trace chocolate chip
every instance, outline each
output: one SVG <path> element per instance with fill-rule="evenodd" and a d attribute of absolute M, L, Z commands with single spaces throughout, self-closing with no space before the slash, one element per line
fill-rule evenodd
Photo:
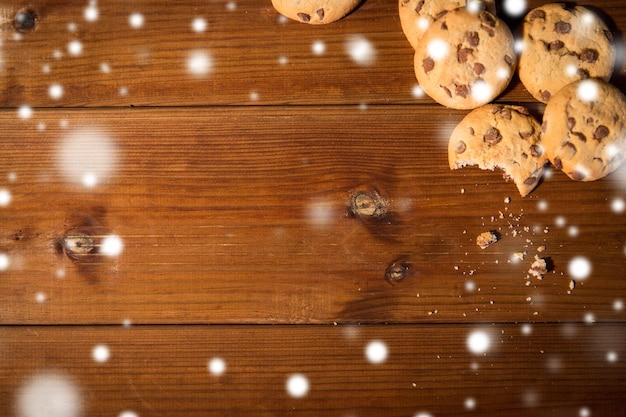
<path fill-rule="evenodd" d="M 498 129 L 492 127 L 491 126 L 483 136 L 483 141 L 487 143 L 492 146 L 497 144 L 501 141 L 502 137 Z"/>
<path fill-rule="evenodd" d="M 473 127 L 469 127 L 469 131 L 472 136 L 476 135 L 475 134 L 475 131 Z"/>
<path fill-rule="evenodd" d="M 459 63 L 463 63 L 467 62 L 468 56 L 472 54 L 473 53 L 473 49 L 469 48 L 462 48 L 457 51 L 457 59 Z"/>
<path fill-rule="evenodd" d="M 546 102 L 550 100 L 551 96 L 551 94 L 549 91 L 545 90 L 541 90 L 540 93 L 540 97 L 541 95 L 542 100 Z"/>
<path fill-rule="evenodd" d="M 488 33 L 488 34 L 490 37 L 494 37 L 495 35 L 495 30 L 494 32 L 493 28 L 483 25 L 481 25 L 481 29 Z"/>
<path fill-rule="evenodd" d="M 520 139 L 521 138 L 527 140 L 529 138 L 533 135 L 533 132 L 531 131 L 529 132 L 519 132 Z"/>
<path fill-rule="evenodd" d="M 416 4 L 415 11 L 416 13 L 420 13 L 425 2 L 425 0 L 421 0 Z"/>
<path fill-rule="evenodd" d="M 422 65 L 425 72 L 427 73 L 433 70 L 434 69 L 435 63 L 433 59 L 429 56 L 423 60 L 423 61 Z"/>
<path fill-rule="evenodd" d="M 444 10 L 438 13 L 438 14 L 434 16 L 434 19 L 437 20 L 444 16 L 446 13 L 447 15 L 447 10 Z"/>
<path fill-rule="evenodd" d="M 567 126 L 570 131 L 575 127 L 576 123 L 576 119 L 572 117 L 568 117 L 567 120 Z"/>
<path fill-rule="evenodd" d="M 528 18 L 531 22 L 532 21 L 536 19 L 545 19 L 546 15 L 544 11 L 540 9 L 536 9 L 531 12 Z"/>
<path fill-rule="evenodd" d="M 466 31 L 465 34 L 465 39 L 469 44 L 470 46 L 475 47 L 479 45 L 480 38 L 479 37 L 479 33 L 475 31 Z"/>
<path fill-rule="evenodd" d="M 504 57 L 504 61 L 509 65 L 512 65 L 514 63 L 514 59 L 510 56 L 509 55 L 505 55 Z"/>
<path fill-rule="evenodd" d="M 541 130 L 544 134 L 547 130 L 548 126 L 547 120 L 544 120 L 542 123 L 541 128 Z"/>
<path fill-rule="evenodd" d="M 525 181 L 524 179 L 524 184 L 527 185 L 531 185 L 535 184 L 538 180 L 537 177 L 530 176 L 532 177 L 528 177 Z"/>
<path fill-rule="evenodd" d="M 317 10 L 316 13 L 321 22 L 322 21 L 323 21 L 325 14 L 325 12 L 323 8 L 321 8 Z"/>
<path fill-rule="evenodd" d="M 530 149 L 531 151 L 531 155 L 534 157 L 539 157 L 543 154 L 543 150 L 541 146 L 536 145 L 532 145 Z"/>
<path fill-rule="evenodd" d="M 473 67 L 473 71 L 477 74 L 480 75 L 484 73 L 486 69 L 484 65 L 482 63 L 476 62 L 478 63 L 474 63 Z"/>
<path fill-rule="evenodd" d="M 482 23 L 486 25 L 491 27 L 495 27 L 496 25 L 496 21 L 494 17 L 491 13 L 483 11 L 479 15 L 479 17 Z"/>
<path fill-rule="evenodd" d="M 609 127 L 603 126 L 605 125 L 601 125 L 596 128 L 596 129 L 593 134 L 593 139 L 594 139 L 599 141 L 608 136 L 610 132 L 608 128 Z"/>
<path fill-rule="evenodd" d="M 583 49 L 580 55 L 580 60 L 587 63 L 592 63 L 596 61 L 598 59 L 599 55 L 597 51 L 589 48 Z"/>
<path fill-rule="evenodd" d="M 560 34 L 566 34 L 570 32 L 571 30 L 571 24 L 567 22 L 560 21 L 554 24 L 554 31 Z"/>
<path fill-rule="evenodd" d="M 563 168 L 561 159 L 559 157 L 555 157 L 553 161 L 554 167 L 560 170 Z"/>
<path fill-rule="evenodd" d="M 303 13 L 297 13 L 298 17 L 300 18 L 302 22 L 306 23 L 310 22 L 311 17 L 310 16 L 309 14 Z"/>
<path fill-rule="evenodd" d="M 582 181 L 586 178 L 586 174 L 580 171 L 576 170 L 574 171 L 569 173 L 570 178 L 574 179 L 572 180 Z"/>
<path fill-rule="evenodd" d="M 464 141 L 461 141 L 459 140 L 456 145 L 455 149 L 455 153 L 457 154 L 461 154 L 465 152 L 467 147 Z"/>
<path fill-rule="evenodd" d="M 589 72 L 586 70 L 582 68 L 579 68 L 577 71 L 578 78 L 582 80 L 590 78 Z"/>
<path fill-rule="evenodd" d="M 448 96 L 448 97 L 452 98 L 452 94 L 449 88 L 445 87 L 446 86 L 441 86 L 441 88 L 445 91 Z"/>
<path fill-rule="evenodd" d="M 512 114 L 510 108 L 504 107 L 500 109 L 500 115 L 506 120 L 511 120 L 512 118 Z"/>
<path fill-rule="evenodd" d="M 522 106 L 516 106 L 516 111 L 521 114 L 526 115 L 530 115 L 530 111 L 526 108 Z"/>
<path fill-rule="evenodd" d="M 585 143 L 587 140 L 585 135 L 581 132 L 572 132 L 572 135 L 577 137 L 581 142 Z"/>
<path fill-rule="evenodd" d="M 577 149 L 575 145 L 570 142 L 565 142 L 561 147 L 563 156 L 564 156 L 569 159 L 575 156 L 577 152 Z"/>
<path fill-rule="evenodd" d="M 455 94 L 460 97 L 465 98 L 467 97 L 469 93 L 469 89 L 467 85 L 458 85 L 456 86 L 455 87 Z"/>
<path fill-rule="evenodd" d="M 564 47 L 564 43 L 563 42 L 559 40 L 555 40 L 546 45 L 547 49 L 550 51 L 557 51 Z"/>

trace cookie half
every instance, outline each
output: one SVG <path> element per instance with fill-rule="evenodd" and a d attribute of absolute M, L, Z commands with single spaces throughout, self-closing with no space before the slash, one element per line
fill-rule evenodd
<path fill-rule="evenodd" d="M 605 23 L 592 10 L 582 6 L 570 7 L 561 3 L 550 3 L 531 10 L 525 17 L 522 24 L 522 44 L 518 66 L 519 77 L 524 86 L 535 99 L 545 103 L 564 86 L 579 79 L 600 78 L 608 81 L 612 74 L 615 66 L 616 52 L 612 34 Z"/>
<path fill-rule="evenodd" d="M 403 32 L 407 39 L 414 49 L 417 48 L 418 43 L 424 33 L 433 22 L 447 12 L 458 8 L 465 7 L 476 12 L 486 10 L 495 15 L 496 11 L 494 0 L 399 0 L 399 16 Z"/>
<path fill-rule="evenodd" d="M 415 75 L 420 86 L 432 99 L 445 106 L 457 109 L 473 109 L 490 102 L 504 91 L 513 76 L 516 65 L 516 58 L 513 35 L 506 24 L 494 15 L 486 11 L 474 13 L 465 8 L 460 8 L 445 13 L 434 22 L 423 35 L 415 51 L 414 62 Z"/>
<path fill-rule="evenodd" d="M 491 170 L 498 168 L 504 170 L 506 176 L 513 180 L 522 196 L 528 195 L 538 184 L 544 172 L 544 168 L 548 161 L 540 141 L 541 129 L 539 122 L 523 106 L 489 104 L 473 110 L 463 118 L 453 131 L 449 139 L 448 156 L 450 169 L 457 169 L 469 165 L 477 165 L 480 169 Z"/>
<path fill-rule="evenodd" d="M 618 88 L 600 79 L 588 79 L 574 82 L 561 89 L 557 94 L 553 96 L 546 106 L 543 118 L 541 139 L 547 156 L 554 166 L 567 174 L 572 179 L 582 181 L 592 181 L 602 178 L 617 169 L 624 162 L 626 151 L 626 97 Z"/>
<path fill-rule="evenodd" d="M 272 0 L 273 7 L 282 15 L 289 18 L 303 23 L 314 24 L 327 24 L 341 19 L 355 9 L 359 4 L 361 0 Z"/>

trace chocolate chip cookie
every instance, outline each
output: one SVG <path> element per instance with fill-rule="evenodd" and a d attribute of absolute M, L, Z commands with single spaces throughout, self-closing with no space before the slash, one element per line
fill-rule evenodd
<path fill-rule="evenodd" d="M 564 86 L 576 80 L 590 78 L 600 78 L 608 81 L 614 71 L 616 52 L 613 36 L 605 23 L 590 9 L 583 6 L 570 6 L 560 3 L 551 3 L 536 8 L 527 13 L 522 24 L 522 41 L 518 67 L 519 77 L 524 86 L 535 99 L 545 103 Z"/>
<path fill-rule="evenodd" d="M 469 165 L 477 165 L 480 169 L 493 170 L 497 168 L 504 170 L 506 176 L 513 180 L 522 196 L 528 195 L 538 184 L 544 172 L 544 168 L 548 161 L 540 141 L 541 129 L 539 122 L 531 115 L 525 107 L 512 105 L 487 104 L 472 111 L 463 118 L 453 131 L 449 139 L 448 156 L 450 169 L 457 169 Z"/>
<path fill-rule="evenodd" d="M 507 87 L 514 73 L 516 65 L 516 58 L 513 35 L 506 24 L 494 15 L 486 11 L 474 13 L 465 8 L 460 8 L 445 13 L 434 22 L 423 35 L 415 51 L 414 62 L 415 75 L 419 84 L 427 95 L 439 103 L 448 107 L 458 109 L 472 109 L 492 101 Z"/>
<path fill-rule="evenodd" d="M 496 11 L 495 6 L 495 0 L 399 0 L 399 14 L 402 30 L 410 44 L 415 48 L 426 29 L 439 17 L 443 16 L 447 12 L 462 7 L 466 7 L 476 12 L 482 10 L 486 10 L 495 15 Z"/>
<path fill-rule="evenodd" d="M 297 21 L 310 24 L 327 24 L 339 20 L 355 9 L 359 4 L 361 0 L 272 0 L 272 4 L 279 13 L 284 16 Z"/>
<path fill-rule="evenodd" d="M 626 151 L 626 97 L 618 88 L 600 79 L 586 79 L 569 84 L 552 97 L 546 106 L 543 118 L 541 139 L 548 157 L 554 166 L 564 172 L 572 179 L 582 181 L 592 181 L 604 177 L 619 167 L 624 162 Z"/>

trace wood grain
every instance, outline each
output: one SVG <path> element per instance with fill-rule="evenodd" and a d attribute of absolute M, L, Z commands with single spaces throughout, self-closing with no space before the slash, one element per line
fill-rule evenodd
<path fill-rule="evenodd" d="M 406 326 L 230 326 L 32 327 L 2 328 L 3 365 L 0 369 L 0 413 L 8 416 L 17 403 L 47 377 L 55 381 L 71 381 L 82 401 L 84 416 L 116 416 L 129 409 L 141 416 L 218 416 L 222 415 L 287 416 L 379 416 L 414 416 L 421 411 L 437 417 L 470 415 L 493 416 L 581 415 L 622 416 L 626 414 L 626 365 L 623 360 L 626 332 L 623 326 L 557 324 L 547 325 L 431 325 Z M 468 352 L 465 341 L 476 331 L 486 332 L 491 341 L 491 347 L 484 355 Z M 303 397 L 293 398 L 286 390 L 287 380 L 293 375 L 302 375 L 308 380 L 309 390 Z M 383 363 L 371 363 L 364 353 L 371 342 L 382 342 L 388 351 Z M 221 358 L 226 365 L 222 375 L 212 374 L 208 366 L 213 358 Z M 94 360 L 93 351 L 102 346 L 109 350 L 104 363 Z M 65 397 L 57 390 L 57 399 Z"/>
<path fill-rule="evenodd" d="M 432 103 L 430 98 L 414 98 L 413 50 L 401 31 L 397 1 L 365 1 L 357 12 L 334 24 L 321 27 L 281 20 L 269 1 L 247 0 L 233 2 L 196 0 L 181 2 L 147 0 L 128 2 L 124 0 L 108 1 L 98 5 L 99 15 L 97 21 L 87 21 L 84 16 L 88 1 L 40 0 L 29 4 L 17 2 L 0 6 L 3 64 L 0 69 L 0 107 L 16 107 L 27 104 L 33 107 L 116 106 L 153 106 L 258 104 Z M 603 0 L 592 2 L 603 14 L 615 33 L 618 46 L 622 47 L 626 13 L 621 0 Z M 17 35 L 12 23 L 17 12 L 29 8 L 37 14 L 37 24 L 34 31 Z M 501 100 L 511 102 L 534 102 L 516 78 Z M 626 70 L 622 49 L 613 81 L 625 91 Z M 131 27 L 129 17 L 139 12 L 145 20 L 140 28 Z M 195 18 L 205 19 L 207 26 L 203 32 L 194 32 L 192 24 Z M 63 96 L 55 100 L 49 94 L 50 86 L 59 84 L 63 89 Z M 71 54 L 70 44 L 78 40 L 82 46 L 80 54 Z M 520 18 L 509 18 L 508 22 L 513 29 L 518 26 Z M 315 53 L 314 45 L 323 45 L 323 53 Z M 528 1 L 529 8 L 546 2 Z"/>
<path fill-rule="evenodd" d="M 251 323 L 477 321 L 581 321 L 589 310 L 605 321 L 622 320 L 612 309 L 613 299 L 624 294 L 626 219 L 611 203 L 624 198 L 623 170 L 595 183 L 576 183 L 557 171 L 528 198 L 520 198 L 513 184 L 502 179 L 501 173 L 468 168 L 452 172 L 447 165 L 446 136 L 463 114 L 436 107 L 373 106 L 365 110 L 355 107 L 263 107 L 195 109 L 37 111 L 29 121 L 19 120 L 12 111 L 0 113 L 3 159 L 0 166 L 5 188 L 13 195 L 9 206 L 2 208 L 2 249 L 12 261 L 0 284 L 3 324 L 119 323 L 127 317 L 138 323 Z M 119 235 L 125 245 L 120 256 L 70 256 L 58 245 L 62 238 L 84 228 L 89 236 Z M 384 199 L 388 213 L 383 217 L 353 215 L 350 201 L 361 192 Z M 581 255 L 594 267 L 591 276 L 570 292 L 570 262 Z M 535 255 L 550 259 L 555 267 L 542 281 L 527 276 Z M 503 239 L 484 251 L 475 244 L 476 236 L 486 230 L 498 230 Z M 386 279 L 387 269 L 396 262 L 407 275 L 397 284 Z M 93 187 L 82 185 L 83 173 L 102 175 Z M 525 253 L 524 259 L 515 263 L 514 253 Z M 45 303 L 35 301 L 43 292 Z"/>
<path fill-rule="evenodd" d="M 298 416 L 626 416 L 624 301 L 626 297 L 626 168 L 594 183 L 576 183 L 555 170 L 525 199 L 498 172 L 447 169 L 447 137 L 466 112 L 447 109 L 416 93 L 412 50 L 401 31 L 396 0 L 367 0 L 345 20 L 317 28 L 279 18 L 268 0 L 96 1 L 35 0 L 0 3 L 0 415 L 13 417 Z M 619 55 L 612 82 L 626 92 L 624 52 L 626 9 L 621 0 L 600 0 L 592 3 L 614 32 Z M 498 102 L 525 104 L 540 119 L 543 111 L 515 77 Z M 305 375 L 311 388 L 302 398 L 291 398 L 285 387 L 291 375 Z M 370 364 L 364 351 L 372 340 L 383 342 L 389 353 L 384 363 Z M 540 280 L 527 276 L 535 255 L 548 259 L 552 270 Z M 474 331 L 483 331 L 491 344 L 484 353 L 471 353 L 467 342 Z M 483 251 L 475 244 L 476 235 L 489 229 L 501 233 L 501 240 Z M 212 358 L 224 359 L 225 374 L 213 375 L 208 366 Z M 19 13 L 34 17 L 34 27 L 15 28 Z M 64 400 L 63 386 L 76 387 L 77 402 Z M 46 411 L 20 408 L 20 401 L 46 406 Z M 81 405 L 79 409 L 52 411 L 58 403 Z M 144 21 L 135 29 L 129 19 L 139 13 Z M 197 18 L 207 25 L 202 31 L 192 27 Z M 548 2 L 528 0 L 529 9 Z M 513 29 L 521 18 L 506 18 Z"/>

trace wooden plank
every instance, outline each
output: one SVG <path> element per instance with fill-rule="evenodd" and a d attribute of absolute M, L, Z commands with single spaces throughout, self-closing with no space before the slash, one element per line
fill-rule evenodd
<path fill-rule="evenodd" d="M 513 184 L 504 181 L 500 173 L 468 168 L 453 172 L 447 167 L 446 136 L 464 114 L 437 106 L 303 107 L 298 106 L 189 109 L 37 110 L 30 119 L 20 120 L 13 111 L 0 111 L 0 189 L 12 199 L 0 211 L 0 249 L 8 265 L 0 274 L 0 321 L 5 324 L 117 324 L 128 318 L 137 323 L 266 323 L 544 321 L 624 320 L 612 306 L 626 295 L 624 169 L 596 183 L 578 183 L 556 171 L 527 198 L 519 197 Z M 116 257 L 82 253 L 62 248 L 86 233 L 99 245 L 107 235 L 120 237 L 124 248 Z M 381 201 L 388 214 L 380 218 L 351 212 L 351 200 L 359 193 Z M 526 277 L 535 254 L 553 261 L 554 269 L 541 280 Z M 478 233 L 494 229 L 503 236 L 498 243 L 482 251 L 474 242 Z M 570 269 L 578 258 L 589 261 L 592 273 L 572 290 L 568 287 L 579 271 Z M 386 275 L 392 265 L 406 278 L 393 284 Z M 515 262 L 514 254 L 525 252 L 525 259 Z"/>
<path fill-rule="evenodd" d="M 223 1 L 196 0 L 181 2 L 146 0 L 129 2 L 120 0 L 97 3 L 98 19 L 91 21 L 84 17 L 90 3 L 86 1 L 40 0 L 36 2 L 4 2 L 0 7 L 2 21 L 0 35 L 0 107 L 33 106 L 148 106 L 242 104 L 432 103 L 431 99 L 414 97 L 413 51 L 401 31 L 397 1 L 367 1 L 354 13 L 339 22 L 321 27 L 281 20 L 268 1 L 253 0 Z M 623 34 L 626 30 L 626 11 L 621 0 L 603 0 L 592 2 L 606 17 L 616 34 L 621 49 L 613 82 L 626 90 L 626 66 L 623 61 Z M 37 16 L 35 30 L 16 33 L 13 23 L 17 14 L 30 9 Z M 516 78 L 501 100 L 511 102 L 533 102 L 531 98 Z M 129 18 L 136 13 L 143 17 L 143 26 L 134 29 Z M 204 19 L 206 30 L 195 32 L 192 24 L 196 18 Z M 517 27 L 520 18 L 507 18 L 512 28 Z M 50 88 L 59 85 L 63 94 L 50 94 Z M 535 7 L 548 1 L 528 1 L 528 7 Z"/>
<path fill-rule="evenodd" d="M 58 404 L 74 395 L 82 404 L 83 416 L 119 416 L 124 411 L 133 411 L 139 416 L 224 416 L 228 415 L 341 416 L 414 416 L 421 412 L 433 416 L 457 416 L 471 414 L 486 416 L 586 415 L 601 416 L 626 416 L 626 367 L 624 345 L 626 327 L 606 324 L 586 325 L 562 324 L 540 325 L 472 324 L 468 325 L 364 326 L 195 326 L 5 327 L 0 330 L 3 355 L 0 367 L 0 414 L 9 416 L 20 402 L 35 395 L 41 405 L 52 397 Z M 291 375 L 303 375 L 309 384 L 302 397 L 294 397 L 285 389 Z M 491 344 L 485 353 L 474 354 L 466 347 L 474 332 L 483 332 Z M 373 355 L 381 363 L 371 362 L 366 353 L 372 342 L 378 342 L 382 356 Z M 212 373 L 209 365 L 214 358 L 222 359 L 224 373 Z M 55 383 L 56 390 L 44 391 L 46 377 Z M 42 414 L 24 413 L 16 416 L 29 417 Z M 29 401 L 30 411 L 37 401 Z"/>

